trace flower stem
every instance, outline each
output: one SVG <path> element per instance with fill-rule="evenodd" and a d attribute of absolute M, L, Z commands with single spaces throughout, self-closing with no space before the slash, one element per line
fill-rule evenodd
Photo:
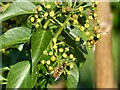
<path fill-rule="evenodd" d="M 55 38 L 57 38 L 61 33 L 68 21 L 70 20 L 71 14 L 69 14 L 67 18 L 63 24 L 64 25 L 60 27 L 60 28 L 54 37 Z"/>

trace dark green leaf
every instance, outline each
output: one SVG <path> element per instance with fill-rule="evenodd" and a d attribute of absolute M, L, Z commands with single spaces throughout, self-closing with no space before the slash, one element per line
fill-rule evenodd
<path fill-rule="evenodd" d="M 14 65 L 8 74 L 8 79 L 6 88 L 33 88 L 33 87 L 35 84 L 37 80 L 37 73 L 38 73 L 36 68 L 33 73 L 31 73 L 30 66 L 30 65 L 29 61 L 23 61 L 21 62 L 20 62 Z"/>
<path fill-rule="evenodd" d="M 19 43 L 23 43 L 26 42 L 30 40 L 30 36 L 31 36 L 31 30 L 29 28 L 26 27 L 16 27 L 16 28 L 11 29 L 4 33 L 2 36 L 0 36 L 0 43 L 2 42 L 2 48 L 6 48 L 6 47 L 12 46 L 12 45 L 19 44 Z M 1 45 L 1 44 L 0 45 Z M 0 47 L 1 47 L 1 46 Z"/>
<path fill-rule="evenodd" d="M 74 67 L 71 71 L 70 69 L 70 75 L 67 76 L 66 85 L 67 88 L 77 88 L 77 87 L 79 80 L 79 71 L 77 65 L 74 65 Z"/>
<path fill-rule="evenodd" d="M 5 10 L 6 11 L 1 14 L 0 15 L 0 22 L 2 22 L 10 18 L 18 15 L 27 14 L 35 13 L 35 8 L 36 8 L 34 4 L 27 0 L 17 0 L 11 4 L 10 7 L 9 7 Z"/>
<path fill-rule="evenodd" d="M 41 29 L 37 30 L 34 34 L 33 32 L 31 44 L 32 46 L 32 62 L 33 66 L 32 69 L 33 71 L 38 62 L 40 57 L 41 57 L 43 51 L 45 50 L 49 43 L 51 39 L 51 31 L 47 30 L 48 31 L 44 30 L 41 30 L 43 29 L 39 30 Z"/>

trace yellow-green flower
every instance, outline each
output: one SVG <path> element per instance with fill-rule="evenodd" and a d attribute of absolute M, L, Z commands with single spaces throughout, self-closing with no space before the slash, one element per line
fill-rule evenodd
<path fill-rule="evenodd" d="M 39 26 L 38 22 L 37 24 L 36 22 L 35 27 L 38 28 Z"/>
<path fill-rule="evenodd" d="M 44 14 L 44 17 L 47 17 L 48 15 L 48 13 L 46 11 Z"/>
<path fill-rule="evenodd" d="M 92 45 L 94 45 L 95 41 L 93 40 L 91 40 L 90 43 Z"/>
<path fill-rule="evenodd" d="M 87 17 L 92 20 L 94 18 L 91 16 Z"/>
<path fill-rule="evenodd" d="M 38 14 L 35 14 L 35 18 L 38 18 Z"/>
<path fill-rule="evenodd" d="M 89 38 L 90 40 L 94 39 L 94 36 L 90 36 Z"/>
<path fill-rule="evenodd" d="M 72 62 L 70 65 L 70 69 L 72 69 L 74 66 Z"/>
<path fill-rule="evenodd" d="M 77 41 L 80 41 L 80 37 L 77 36 L 75 40 L 75 41 L 79 42 Z"/>
<path fill-rule="evenodd" d="M 37 19 L 37 22 L 40 23 L 41 21 L 41 19 Z"/>
<path fill-rule="evenodd" d="M 85 23 L 87 24 L 83 25 L 87 28 L 89 27 L 89 23 Z"/>
<path fill-rule="evenodd" d="M 50 65 L 50 61 L 49 59 L 46 63 L 49 65 Z"/>
<path fill-rule="evenodd" d="M 70 75 L 70 71 L 66 70 L 68 71 L 66 71 L 67 75 Z"/>
<path fill-rule="evenodd" d="M 95 4 L 98 5 L 100 3 L 97 1 L 95 1 Z"/>
<path fill-rule="evenodd" d="M 39 5 L 37 8 L 38 11 L 41 11 L 42 9 L 41 5 L 40 7 Z"/>
<path fill-rule="evenodd" d="M 50 3 L 49 5 L 48 3 L 45 7 L 48 9 L 52 8 L 51 7 Z"/>
<path fill-rule="evenodd" d="M 84 29 L 84 26 L 81 26 L 80 29 L 82 31 L 84 31 L 85 27 Z"/>
<path fill-rule="evenodd" d="M 45 61 L 43 60 L 40 62 L 43 64 L 45 64 Z"/>
<path fill-rule="evenodd" d="M 72 19 L 78 19 L 78 15 L 76 14 L 75 13 L 72 17 L 74 18 Z"/>
<path fill-rule="evenodd" d="M 77 19 L 73 19 L 73 24 L 78 24 L 79 23 Z"/>
<path fill-rule="evenodd" d="M 59 52 L 63 52 L 64 51 L 62 47 L 61 49 L 60 47 Z"/>
<path fill-rule="evenodd" d="M 68 51 L 69 51 L 69 47 L 66 47 L 65 50 Z"/>
<path fill-rule="evenodd" d="M 48 14 L 52 17 L 53 17 L 55 13 L 53 12 L 55 11 L 52 11 Z"/>
<path fill-rule="evenodd" d="M 32 22 L 36 21 L 35 20 L 34 17 L 31 17 L 30 20 Z"/>
<path fill-rule="evenodd" d="M 55 38 L 53 38 L 53 42 L 56 43 L 57 41 L 57 39 Z"/>
<path fill-rule="evenodd" d="M 84 10 L 83 6 L 81 6 L 78 8 L 80 12 Z"/>
<path fill-rule="evenodd" d="M 71 53 L 69 57 L 72 59 L 74 58 L 74 55 L 72 54 Z"/>
<path fill-rule="evenodd" d="M 87 31 L 85 32 L 86 36 L 89 36 L 91 34 L 89 33 L 91 32 Z"/>
<path fill-rule="evenodd" d="M 81 15 L 80 13 L 80 17 L 83 17 L 82 13 Z"/>
<path fill-rule="evenodd" d="M 65 53 L 64 52 L 62 56 L 65 58 L 67 57 L 67 54 Z"/>
<path fill-rule="evenodd" d="M 52 55 L 50 59 L 52 60 L 50 61 L 55 61 L 56 59 L 57 58 L 53 55 L 53 57 Z"/>
<path fill-rule="evenodd" d="M 50 51 L 49 54 L 50 56 L 53 55 L 53 51 Z"/>
<path fill-rule="evenodd" d="M 97 17 L 97 13 L 94 13 L 94 17 Z"/>
<path fill-rule="evenodd" d="M 53 69 L 50 65 L 48 68 L 49 70 L 53 70 Z"/>
<path fill-rule="evenodd" d="M 99 39 L 100 38 L 100 34 L 97 34 L 97 38 Z"/>

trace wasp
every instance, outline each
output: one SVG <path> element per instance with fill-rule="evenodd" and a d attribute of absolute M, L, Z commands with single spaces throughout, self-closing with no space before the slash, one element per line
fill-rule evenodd
<path fill-rule="evenodd" d="M 63 63 L 62 65 L 55 68 L 51 73 L 52 75 L 53 73 L 53 77 L 55 78 L 55 81 L 59 79 L 62 73 L 63 73 L 66 66 L 66 63 Z"/>

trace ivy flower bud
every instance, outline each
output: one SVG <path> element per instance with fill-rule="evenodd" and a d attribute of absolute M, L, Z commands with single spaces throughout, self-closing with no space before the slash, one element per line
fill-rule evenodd
<path fill-rule="evenodd" d="M 52 11 L 48 14 L 52 17 L 53 17 L 55 13 L 53 12 L 55 11 Z"/>
<path fill-rule="evenodd" d="M 98 14 L 94 13 L 94 17 L 97 17 L 97 15 Z"/>
<path fill-rule="evenodd" d="M 84 29 L 84 26 L 81 26 L 80 29 L 82 31 L 84 31 L 85 27 Z"/>
<path fill-rule="evenodd" d="M 78 8 L 80 12 L 84 10 L 83 6 L 81 6 Z"/>
<path fill-rule="evenodd" d="M 38 28 L 39 26 L 38 22 L 37 24 L 36 22 L 35 27 Z"/>
<path fill-rule="evenodd" d="M 37 19 L 37 22 L 40 23 L 41 21 L 41 19 Z"/>
<path fill-rule="evenodd" d="M 95 1 L 95 4 L 98 5 L 98 1 Z"/>
<path fill-rule="evenodd" d="M 70 71 L 66 71 L 67 75 L 70 75 Z"/>
<path fill-rule="evenodd" d="M 57 41 L 57 39 L 55 38 L 53 38 L 53 42 L 56 43 Z"/>
<path fill-rule="evenodd" d="M 47 50 L 43 51 L 43 54 L 47 55 L 47 51 L 45 51 Z"/>
<path fill-rule="evenodd" d="M 42 9 L 41 5 L 40 7 L 39 5 L 37 8 L 38 11 L 41 11 Z"/>
<path fill-rule="evenodd" d="M 85 31 L 86 36 L 89 36 L 90 34 L 91 33 L 87 31 L 86 33 Z"/>
<path fill-rule="evenodd" d="M 94 39 L 94 36 L 90 36 L 89 39 L 92 40 Z"/>
<path fill-rule="evenodd" d="M 49 53 L 50 56 L 54 54 L 53 53 L 51 50 Z"/>
<path fill-rule="evenodd" d="M 50 65 L 50 61 L 49 59 L 46 63 L 49 65 Z"/>
<path fill-rule="evenodd" d="M 69 57 L 72 59 L 74 58 L 74 55 L 72 54 L 71 53 Z"/>
<path fill-rule="evenodd" d="M 72 17 L 74 18 L 72 19 L 78 19 L 78 15 L 76 14 L 75 13 Z"/>
<path fill-rule="evenodd" d="M 87 23 L 84 25 L 87 29 L 89 26 L 89 24 Z"/>
<path fill-rule="evenodd" d="M 53 57 L 52 55 L 50 59 L 52 60 L 50 61 L 55 61 L 56 59 L 57 58 L 53 55 Z"/>
<path fill-rule="evenodd" d="M 99 39 L 100 38 L 100 34 L 97 34 L 97 38 Z"/>
<path fill-rule="evenodd" d="M 74 61 L 77 59 L 74 57 L 73 60 Z"/>
<path fill-rule="evenodd" d="M 97 20 L 98 23 L 100 23 L 100 20 Z"/>
<path fill-rule="evenodd" d="M 35 18 L 38 18 L 38 14 L 35 14 Z"/>
<path fill-rule="evenodd" d="M 83 17 L 82 13 L 81 15 L 80 13 L 80 17 Z"/>
<path fill-rule="evenodd" d="M 36 21 L 35 20 L 34 17 L 31 17 L 30 20 L 32 22 Z"/>
<path fill-rule="evenodd" d="M 51 7 L 50 3 L 49 5 L 48 3 L 45 7 L 48 9 L 52 8 Z"/>
<path fill-rule="evenodd" d="M 43 64 L 45 64 L 45 61 L 43 60 L 40 62 Z"/>
<path fill-rule="evenodd" d="M 49 70 L 53 70 L 53 69 L 50 65 L 48 68 Z"/>
<path fill-rule="evenodd" d="M 91 45 L 94 45 L 94 42 L 96 41 L 92 40 L 90 42 Z"/>
<path fill-rule="evenodd" d="M 91 16 L 87 17 L 92 20 L 94 18 Z"/>
<path fill-rule="evenodd" d="M 98 29 L 97 25 L 95 28 L 94 26 L 94 30 L 97 31 Z"/>
<path fill-rule="evenodd" d="M 80 41 L 80 37 L 77 36 L 75 40 L 75 41 L 79 42 Z"/>
<path fill-rule="evenodd" d="M 86 23 L 89 23 L 89 20 L 87 18 Z"/>
<path fill-rule="evenodd" d="M 62 56 L 65 58 L 67 57 L 67 54 L 65 53 L 64 52 Z"/>
<path fill-rule="evenodd" d="M 70 69 L 72 69 L 74 66 L 72 62 L 70 65 Z"/>
<path fill-rule="evenodd" d="M 65 50 L 68 51 L 69 51 L 69 47 L 66 47 Z"/>
<path fill-rule="evenodd" d="M 47 17 L 48 15 L 48 13 L 46 11 L 44 14 L 44 17 Z"/>
<path fill-rule="evenodd" d="M 61 49 L 60 47 L 59 52 L 63 52 L 64 51 L 62 47 Z"/>
<path fill-rule="evenodd" d="M 79 23 L 77 19 L 73 19 L 73 24 L 78 24 Z"/>

